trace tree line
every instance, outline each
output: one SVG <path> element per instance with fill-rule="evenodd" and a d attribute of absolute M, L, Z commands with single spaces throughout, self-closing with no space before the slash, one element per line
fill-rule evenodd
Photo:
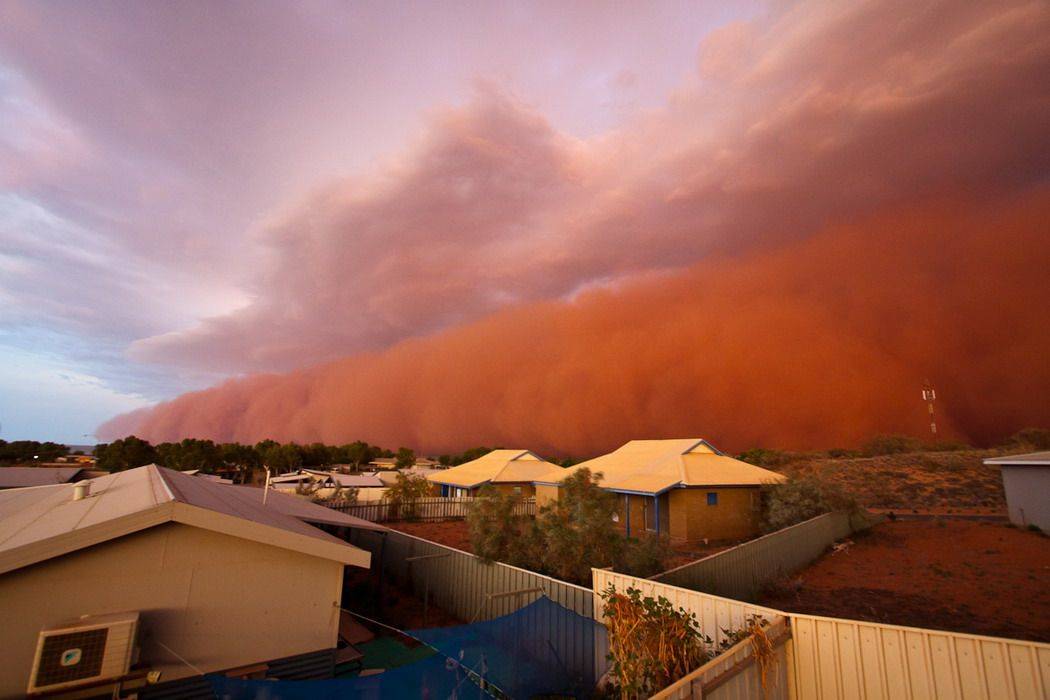
<path fill-rule="evenodd" d="M 125 470 L 153 463 L 179 471 L 198 470 L 208 473 L 222 471 L 235 473 L 236 481 L 247 484 L 257 480 L 267 467 L 275 474 L 292 472 L 302 468 L 326 468 L 335 465 L 349 465 L 351 471 L 360 471 L 376 458 L 393 458 L 397 468 L 408 468 L 416 463 L 416 454 L 411 448 L 401 447 L 395 451 L 361 441 L 338 445 L 329 445 L 317 442 L 308 444 L 282 443 L 268 439 L 254 444 L 224 443 L 188 438 L 178 442 L 167 442 L 154 445 L 148 441 L 132 435 L 106 444 L 97 445 L 94 451 L 98 468 L 112 472 Z M 488 447 L 475 447 L 456 454 L 443 454 L 437 459 L 443 466 L 454 466 L 476 459 L 490 451 Z"/>
<path fill-rule="evenodd" d="M 29 440 L 15 441 L 10 442 L 0 439 L 0 463 L 39 462 L 49 462 L 69 454 L 69 448 L 65 445 L 52 442 L 41 442 Z"/>

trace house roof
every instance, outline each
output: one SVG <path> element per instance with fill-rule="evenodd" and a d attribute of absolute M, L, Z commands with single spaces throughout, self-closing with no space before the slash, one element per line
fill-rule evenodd
<path fill-rule="evenodd" d="M 438 471 L 425 477 L 431 482 L 463 488 L 473 488 L 486 483 L 531 483 L 538 477 L 549 473 L 555 469 L 561 469 L 557 465 L 545 460 L 528 450 L 501 449 L 492 451 L 477 459 L 448 469 Z"/>
<path fill-rule="evenodd" d="M 986 464 L 1024 466 L 1050 466 L 1050 451 L 1041 451 L 1032 453 L 1004 456 L 993 458 L 989 458 L 982 461 Z"/>
<path fill-rule="evenodd" d="M 20 488 L 68 483 L 84 470 L 79 467 L 2 467 L 0 471 L 0 489 Z"/>
<path fill-rule="evenodd" d="M 306 473 L 318 477 L 330 479 L 342 487 L 371 488 L 385 486 L 384 482 L 377 476 L 372 474 L 344 474 L 335 472 L 305 469 Z"/>
<path fill-rule="evenodd" d="M 270 491 L 265 507 L 262 503 L 263 490 L 217 483 L 150 465 L 81 482 L 90 484 L 90 496 L 73 501 L 75 486 L 66 484 L 0 491 L 0 574 L 171 521 L 352 565 L 369 567 L 370 553 L 347 544 L 303 520 L 356 527 L 359 520 L 304 501 L 293 503 L 282 499 L 295 498 Z"/>
<path fill-rule="evenodd" d="M 551 472 L 537 479 L 538 483 L 557 484 L 583 468 L 602 475 L 601 486 L 610 490 L 648 494 L 657 494 L 676 487 L 705 487 L 754 486 L 786 480 L 783 475 L 725 456 L 704 439 L 633 440 L 612 452 L 563 470 Z"/>

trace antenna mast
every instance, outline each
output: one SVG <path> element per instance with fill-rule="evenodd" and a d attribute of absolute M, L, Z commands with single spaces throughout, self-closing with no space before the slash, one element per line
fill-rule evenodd
<path fill-rule="evenodd" d="M 923 400 L 928 403 L 928 407 L 930 423 L 930 429 L 932 434 L 936 435 L 937 429 L 934 412 L 934 403 L 936 399 L 936 392 L 929 380 L 925 380 L 922 394 Z"/>

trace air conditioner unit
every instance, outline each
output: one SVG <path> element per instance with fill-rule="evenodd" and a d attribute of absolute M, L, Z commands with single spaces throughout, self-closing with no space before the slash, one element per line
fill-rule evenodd
<path fill-rule="evenodd" d="M 27 692 L 31 694 L 54 691 L 118 679 L 128 674 L 131 666 L 136 661 L 139 612 L 128 612 L 104 615 L 86 616 L 66 624 L 42 630 L 39 637 Z"/>

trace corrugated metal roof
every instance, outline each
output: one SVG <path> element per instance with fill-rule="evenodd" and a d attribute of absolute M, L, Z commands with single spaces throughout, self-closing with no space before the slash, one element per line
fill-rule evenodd
<path fill-rule="evenodd" d="M 379 477 L 373 474 L 344 474 L 337 472 L 315 470 L 305 469 L 306 473 L 322 479 L 327 478 L 343 487 L 370 488 L 374 488 L 383 487 L 385 484 Z"/>
<path fill-rule="evenodd" d="M 477 459 L 427 476 L 431 482 L 463 488 L 473 488 L 486 483 L 526 483 L 534 481 L 538 477 L 549 473 L 554 469 L 561 469 L 556 465 L 545 460 L 528 450 L 501 449 L 492 451 Z"/>
<path fill-rule="evenodd" d="M 178 522 L 349 564 L 368 566 L 369 554 L 307 524 L 304 520 L 353 527 L 376 529 L 375 525 L 299 499 L 270 491 L 266 506 L 262 504 L 263 490 L 222 484 L 151 465 L 90 480 L 90 496 L 73 501 L 73 484 L 0 491 L 0 573 L 12 570 L 163 523 Z"/>
<path fill-rule="evenodd" d="M 985 464 L 1006 465 L 1035 466 L 1050 466 L 1050 451 L 1043 451 L 1038 452 L 992 458 L 983 460 Z"/>
<path fill-rule="evenodd" d="M 1 467 L 0 472 L 0 489 L 32 487 L 67 483 L 78 475 L 83 469 L 79 467 Z"/>
<path fill-rule="evenodd" d="M 676 487 L 753 486 L 786 480 L 783 475 L 725 456 L 702 438 L 662 440 L 637 440 L 629 442 L 612 452 L 563 470 L 550 472 L 537 479 L 539 483 L 558 483 L 584 467 L 602 475 L 601 486 L 611 490 L 656 494 Z"/>

